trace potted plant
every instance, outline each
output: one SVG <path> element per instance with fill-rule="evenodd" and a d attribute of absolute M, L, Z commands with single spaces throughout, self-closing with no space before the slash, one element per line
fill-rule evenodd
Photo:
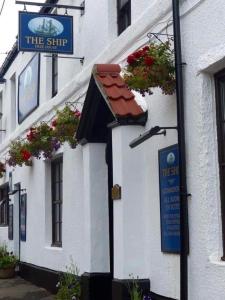
<path fill-rule="evenodd" d="M 49 126 L 46 122 L 42 122 L 38 126 L 30 128 L 30 129 L 27 135 L 27 143 L 29 151 L 34 158 L 40 159 L 43 154 L 43 158 L 51 159 L 52 157 L 53 152 L 57 150 L 60 146 L 60 142 L 54 136 L 52 127 Z"/>
<path fill-rule="evenodd" d="M 124 79 L 129 88 L 135 90 L 140 92 L 144 97 L 145 93 L 152 94 L 152 88 L 159 87 L 164 94 L 172 95 L 175 91 L 175 74 L 174 57 L 173 50 L 170 49 L 170 42 L 168 41 L 164 43 L 160 43 L 152 42 L 147 46 L 144 47 L 133 53 L 127 57 L 127 61 L 128 65 L 124 68 Z"/>
<path fill-rule="evenodd" d="M 24 141 L 20 139 L 19 139 L 12 142 L 11 143 L 9 147 L 8 156 L 7 160 L 6 161 L 8 165 L 14 167 L 18 165 L 19 166 L 24 166 L 22 165 L 31 166 L 32 164 L 31 156 L 32 157 L 30 150 L 29 152 L 29 149 L 28 144 Z"/>
<path fill-rule="evenodd" d="M 132 274 L 128 275 L 130 276 L 131 280 L 129 280 L 127 285 L 128 289 L 129 297 L 130 295 L 130 300 L 152 300 L 150 295 L 148 290 L 148 292 L 142 290 L 138 283 L 138 277 L 135 279 Z"/>
<path fill-rule="evenodd" d="M 56 295 L 56 299 L 59 300 L 66 300 L 70 299 L 75 300 L 80 300 L 81 294 L 81 286 L 79 278 L 79 271 L 77 267 L 71 258 L 70 266 L 66 268 L 66 272 L 61 274 L 60 279 L 57 285 L 58 291 Z"/>
<path fill-rule="evenodd" d="M 15 268 L 18 261 L 17 257 L 11 252 L 9 253 L 7 250 L 6 244 L 2 246 L 0 246 L 0 279 L 5 279 L 14 277 L 15 273 Z"/>
<path fill-rule="evenodd" d="M 73 110 L 67 104 L 61 111 L 57 110 L 55 119 L 53 120 L 51 124 L 53 129 L 53 134 L 57 140 L 58 139 L 61 143 L 68 142 L 71 147 L 71 148 L 75 148 L 77 145 L 77 141 L 75 137 L 76 132 L 78 127 L 79 121 L 81 114 L 77 109 Z"/>
<path fill-rule="evenodd" d="M 47 122 L 42 122 L 38 125 L 31 128 L 27 134 L 25 139 L 18 139 L 12 142 L 9 147 L 8 156 L 6 163 L 10 166 L 14 167 L 18 165 L 19 166 L 24 166 L 22 165 L 31 166 L 32 164 L 32 157 L 39 159 L 43 157 L 46 159 L 51 159 L 55 151 L 59 149 L 64 142 L 68 142 L 72 149 L 77 146 L 77 141 L 75 135 L 78 127 L 79 121 L 81 114 L 77 109 L 71 109 L 67 104 L 61 111 L 57 110 L 55 118 L 51 123 L 51 127 Z M 1 175 L 1 163 L 0 165 L 0 177 Z"/>

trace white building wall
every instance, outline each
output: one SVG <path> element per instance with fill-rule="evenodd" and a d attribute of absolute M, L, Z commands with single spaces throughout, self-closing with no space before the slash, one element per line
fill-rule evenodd
<path fill-rule="evenodd" d="M 145 186 L 145 175 L 144 171 L 146 164 L 141 148 L 132 150 L 129 145 L 132 139 L 136 138 L 142 129 L 138 126 L 123 126 L 121 127 L 117 127 L 112 130 L 113 152 L 113 171 L 114 169 L 113 180 L 114 184 L 119 184 L 121 187 L 121 200 L 115 200 L 113 204 L 114 208 L 114 257 L 115 263 L 114 277 L 120 279 L 129 278 L 129 274 L 135 274 L 135 276 L 143 277 L 147 277 L 145 258 L 145 243 L 146 221 L 145 198 L 144 192 Z M 134 257 L 139 257 L 139 259 L 134 259 Z"/>
<path fill-rule="evenodd" d="M 105 273 L 110 272 L 109 263 L 109 228 L 108 205 L 108 181 L 107 166 L 105 160 L 105 152 L 106 144 L 97 144 L 93 143 L 87 144 L 83 147 L 84 173 L 84 196 L 83 200 L 84 204 L 84 236 L 83 247 L 85 247 L 85 255 L 87 260 L 86 271 L 89 272 L 101 272 Z"/>
<path fill-rule="evenodd" d="M 185 109 L 188 190 L 192 195 L 189 204 L 190 251 L 189 258 L 189 300 L 204 300 L 210 298 L 221 300 L 225 299 L 225 263 L 220 260 L 222 253 L 222 239 L 216 131 L 213 74 L 225 67 L 224 52 L 225 46 L 224 23 L 225 17 L 224 2 L 220 0 L 209 1 L 183 0 L 181 10 L 181 21 L 183 60 L 188 64 L 184 67 Z M 128 147 L 128 143 L 144 131 L 155 125 L 172 126 L 176 124 L 176 108 L 175 97 L 162 96 L 158 90 L 154 95 L 146 98 L 149 108 L 149 120 L 144 128 L 134 127 L 113 129 L 114 163 L 114 182 L 122 185 L 122 200 L 114 202 L 115 266 L 115 278 L 127 278 L 130 272 L 137 276 L 150 278 L 152 291 L 168 297 L 179 298 L 179 259 L 177 255 L 165 254 L 161 253 L 158 172 L 158 149 L 177 143 L 176 131 L 167 131 L 166 137 L 158 136 L 152 138 L 133 150 Z M 73 99 L 85 93 L 93 64 L 97 63 L 123 62 L 127 55 L 147 41 L 146 32 L 164 29 L 171 16 L 171 0 L 159 0 L 150 2 L 146 0 L 132 0 L 132 25 L 116 39 L 116 10 L 112 1 L 86 1 L 86 13 L 82 18 L 78 12 L 73 12 L 75 23 L 74 28 L 75 56 L 85 56 L 84 67 L 76 60 L 60 60 L 59 68 L 59 94 L 51 100 L 51 88 L 49 82 L 51 64 L 50 59 L 41 54 L 41 80 L 40 107 L 11 133 L 11 118 L 15 118 L 15 111 L 12 107 L 11 94 L 8 83 L 15 73 L 17 91 L 18 76 L 31 58 L 31 53 L 19 54 L 6 74 L 7 83 L 0 86 L 4 96 L 3 109 L 3 125 L 7 130 L 0 151 L 3 158 L 10 140 L 21 134 L 34 123 L 42 119 L 50 118 L 53 107 L 58 105 L 69 99 Z M 86 239 L 87 234 L 84 220 L 89 220 L 85 207 L 88 203 L 83 201 L 88 198 L 84 179 L 87 174 L 87 162 L 83 161 L 87 146 L 72 150 L 66 145 L 63 150 L 64 164 L 63 245 L 62 249 L 51 247 L 51 217 L 49 201 L 49 162 L 35 160 L 32 167 L 16 168 L 13 172 L 13 183 L 21 182 L 21 186 L 27 188 L 27 243 L 21 242 L 21 260 L 56 270 L 64 270 L 69 260 L 71 254 L 82 272 L 96 270 L 107 271 L 107 261 L 102 266 L 99 259 L 91 269 L 89 259 L 91 244 Z M 7 240 L 7 228 L 0 226 L 0 243 Z M 13 242 L 8 243 L 13 248 Z M 7 181 L 7 177 L 0 182 Z"/>

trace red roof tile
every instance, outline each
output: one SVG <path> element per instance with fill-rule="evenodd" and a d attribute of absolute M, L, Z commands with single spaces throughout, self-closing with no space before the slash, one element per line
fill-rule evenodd
<path fill-rule="evenodd" d="M 120 74 L 121 70 L 120 66 L 116 64 L 99 64 L 95 65 L 93 73 L 95 80 L 98 86 L 101 90 L 102 94 L 110 106 L 114 114 L 118 117 L 122 118 L 130 116 L 131 117 L 138 117 L 144 114 L 144 112 L 140 106 L 136 103 L 134 94 L 129 90 Z"/>

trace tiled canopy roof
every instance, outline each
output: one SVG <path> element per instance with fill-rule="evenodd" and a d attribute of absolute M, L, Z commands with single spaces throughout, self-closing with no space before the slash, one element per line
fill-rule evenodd
<path fill-rule="evenodd" d="M 93 73 L 96 83 L 106 101 L 107 101 L 111 109 L 115 116 L 119 118 L 132 117 L 136 118 L 145 113 L 140 106 L 136 103 L 134 94 L 129 90 L 124 81 L 120 75 L 121 69 L 119 65 L 115 64 L 97 64 L 94 68 Z"/>
<path fill-rule="evenodd" d="M 93 69 L 82 111 L 81 117 L 76 135 L 77 140 L 82 144 L 89 142 L 107 142 L 108 138 L 108 127 L 120 125 L 145 125 L 147 120 L 147 112 L 142 109 L 135 100 L 134 94 L 129 90 L 120 74 L 120 66 L 116 64 L 96 64 Z"/>

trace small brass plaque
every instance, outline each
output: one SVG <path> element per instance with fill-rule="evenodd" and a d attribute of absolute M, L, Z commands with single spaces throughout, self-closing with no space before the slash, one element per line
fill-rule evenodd
<path fill-rule="evenodd" d="M 120 186 L 117 184 L 115 184 L 112 188 L 111 192 L 112 200 L 120 200 L 121 198 L 121 186 Z"/>

